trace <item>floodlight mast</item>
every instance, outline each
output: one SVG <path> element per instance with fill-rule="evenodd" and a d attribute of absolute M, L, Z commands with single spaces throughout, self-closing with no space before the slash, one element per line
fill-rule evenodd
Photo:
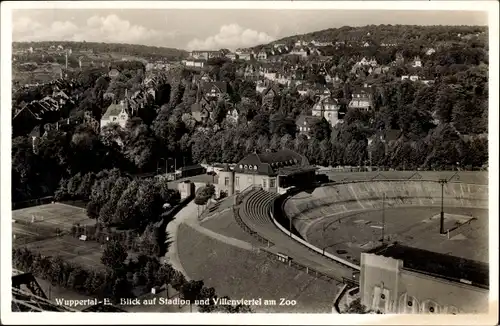
<path fill-rule="evenodd" d="M 449 181 L 446 179 L 441 179 L 438 181 L 441 185 L 441 203 L 440 222 L 440 234 L 444 234 L 446 233 L 444 230 L 444 184 L 445 184 Z"/>

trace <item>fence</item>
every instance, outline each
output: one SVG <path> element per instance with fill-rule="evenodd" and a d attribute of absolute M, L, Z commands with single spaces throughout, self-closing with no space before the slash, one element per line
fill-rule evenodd
<path fill-rule="evenodd" d="M 325 280 L 329 282 L 337 284 L 343 282 L 342 278 L 337 279 L 324 273 L 297 262 L 290 258 L 284 262 L 281 256 L 263 248 L 260 250 L 265 253 L 268 257 L 272 259 L 283 263 L 300 271 L 305 271 L 306 273 L 319 279 Z"/>
<path fill-rule="evenodd" d="M 314 246 L 305 241 L 284 228 L 274 217 L 274 212 L 275 203 L 279 203 L 279 201 L 274 200 L 269 211 L 271 219 L 276 226 L 285 234 L 289 235 L 293 239 L 301 244 L 305 246 L 312 251 L 320 254 L 331 259 L 337 263 L 355 270 L 358 271 L 360 270 L 360 266 L 354 264 L 338 257 L 337 257 Z M 282 196 L 289 196 L 286 194 Z M 279 206 L 281 207 L 281 203 Z"/>
<path fill-rule="evenodd" d="M 15 210 L 25 208 L 42 205 L 51 203 L 54 199 L 54 197 L 52 196 L 46 196 L 48 197 L 44 197 L 25 201 L 12 203 L 12 210 Z"/>

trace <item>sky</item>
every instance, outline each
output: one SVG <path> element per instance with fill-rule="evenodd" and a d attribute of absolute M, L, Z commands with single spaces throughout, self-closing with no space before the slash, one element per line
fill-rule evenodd
<path fill-rule="evenodd" d="M 487 13 L 468 11 L 428 11 L 340 10 L 336 9 L 318 10 L 294 10 L 210 9 L 77 9 L 41 9 L 35 10 L 19 9 L 12 12 L 13 41 L 78 41 L 139 44 L 178 48 L 188 50 L 212 50 L 226 48 L 233 50 L 239 47 L 248 47 L 266 43 L 288 36 L 344 26 L 361 26 L 375 24 L 456 25 L 487 25 Z"/>

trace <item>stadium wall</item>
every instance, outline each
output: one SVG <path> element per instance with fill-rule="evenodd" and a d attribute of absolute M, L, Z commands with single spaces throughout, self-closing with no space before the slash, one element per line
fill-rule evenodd
<path fill-rule="evenodd" d="M 330 184 L 326 184 L 316 188 L 310 192 L 302 191 L 294 194 L 290 194 L 284 199 L 283 212 L 287 219 L 292 219 L 294 227 L 300 232 L 312 221 L 328 216 L 356 211 L 382 209 L 384 194 L 386 207 L 419 206 L 441 206 L 441 185 L 438 181 L 422 180 L 415 181 L 403 180 L 384 180 L 382 181 L 364 181 Z M 484 185 L 450 182 L 443 185 L 443 206 L 448 207 L 459 207 L 488 208 L 488 186 Z M 297 218 L 303 216 L 308 218 Z"/>

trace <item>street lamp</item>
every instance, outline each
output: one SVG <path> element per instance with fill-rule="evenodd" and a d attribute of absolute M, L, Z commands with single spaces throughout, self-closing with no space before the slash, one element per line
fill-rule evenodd
<path fill-rule="evenodd" d="M 448 180 L 446 179 L 439 179 L 439 181 L 438 181 L 441 185 L 441 203 L 440 222 L 440 234 L 445 234 L 444 227 L 444 184 L 447 184 Z"/>

